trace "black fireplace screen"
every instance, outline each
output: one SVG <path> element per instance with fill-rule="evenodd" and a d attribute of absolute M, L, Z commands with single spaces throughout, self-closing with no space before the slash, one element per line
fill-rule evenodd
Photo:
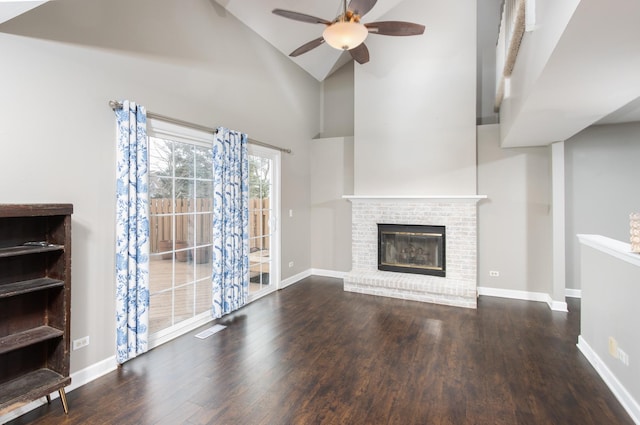
<path fill-rule="evenodd" d="M 445 226 L 378 224 L 378 270 L 423 274 L 445 277 Z"/>

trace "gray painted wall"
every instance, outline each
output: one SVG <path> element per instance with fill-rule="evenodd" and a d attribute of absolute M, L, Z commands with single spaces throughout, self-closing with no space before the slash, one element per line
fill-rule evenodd
<path fill-rule="evenodd" d="M 504 0 L 477 0 L 477 36 L 478 40 L 477 59 L 477 92 L 476 103 L 477 125 L 498 123 L 498 113 L 494 111 L 496 88 L 496 48 L 501 16 L 501 6 Z"/>
<path fill-rule="evenodd" d="M 292 155 L 282 155 L 282 211 L 294 210 L 294 217 L 282 217 L 282 279 L 312 268 L 345 271 L 350 269 L 350 205 L 339 197 L 358 188 L 360 194 L 466 194 L 481 193 L 490 197 L 479 205 L 479 286 L 550 293 L 549 149 L 543 148 L 499 150 L 497 126 L 478 127 L 478 166 L 476 182 L 475 71 L 475 10 L 444 2 L 430 4 L 407 0 L 384 19 L 405 19 L 418 9 L 428 17 L 426 36 L 412 38 L 370 37 L 371 64 L 342 68 L 321 85 L 217 5 L 207 0 L 195 0 L 186 4 L 168 0 L 96 0 L 89 2 L 66 0 L 47 3 L 32 12 L 0 25 L 0 47 L 4 59 L 0 68 L 3 100 L 0 104 L 0 175 L 4 182 L 0 202 L 74 202 L 72 339 L 91 335 L 91 345 L 72 354 L 72 373 L 114 355 L 114 195 L 115 130 L 113 113 L 107 108 L 107 100 L 129 98 L 146 106 L 150 111 L 211 126 L 221 125 L 246 131 L 252 138 L 294 149 Z M 623 240 L 628 237 L 628 212 L 640 210 L 636 184 L 639 180 L 640 124 L 592 127 L 566 142 L 568 287 L 579 288 L 576 233 L 597 233 Z M 343 138 L 310 141 L 316 134 L 350 136 L 355 131 L 355 143 Z M 411 48 L 426 52 L 420 58 L 406 57 Z M 500 278 L 489 279 L 487 270 L 500 270 Z M 294 260 L 294 268 L 284 266 Z"/>
<path fill-rule="evenodd" d="M 345 65 L 329 76 L 322 84 L 322 132 L 320 137 L 311 142 L 311 242 L 311 263 L 313 269 L 342 272 L 351 270 L 351 205 L 349 201 L 342 199 L 343 195 L 353 194 L 353 170 L 354 166 L 353 149 L 354 119 L 354 61 Z"/>
<path fill-rule="evenodd" d="M 581 245 L 581 259 L 583 279 L 583 295 L 581 303 L 581 323 L 580 336 L 584 339 L 610 372 L 627 391 L 623 399 L 627 400 L 630 396 L 635 402 L 635 412 L 638 412 L 637 404 L 640 400 L 640 362 L 640 340 L 638 336 L 637 325 L 640 320 L 640 314 L 636 304 L 640 294 L 640 267 L 589 246 Z M 629 366 L 625 365 L 618 359 L 609 353 L 609 337 L 615 338 L 618 347 L 629 356 Z"/>
<path fill-rule="evenodd" d="M 354 62 L 350 62 L 336 71 L 323 81 L 322 86 L 322 129 L 321 138 L 344 137 L 353 136 L 354 132 Z"/>
<path fill-rule="evenodd" d="M 640 179 L 640 123 L 593 126 L 576 135 L 565 142 L 566 216 L 566 276 L 566 284 L 568 288 L 580 289 L 580 250 L 576 234 L 598 234 L 622 241 L 629 242 L 629 213 L 640 211 L 640 198 L 638 186 Z"/>
<path fill-rule="evenodd" d="M 500 145 L 500 127 L 496 124 L 478 126 L 478 193 L 489 196 L 487 200 L 481 201 L 478 208 L 478 286 L 485 287 L 552 294 L 551 267 L 552 260 L 551 217 L 551 160 L 549 147 L 502 149 Z M 489 271 L 499 271 L 499 277 L 489 277 Z"/>
<path fill-rule="evenodd" d="M 317 269 L 345 272 L 351 270 L 351 203 L 341 197 L 353 193 L 353 137 L 343 138 L 335 138 L 314 140 L 311 144 L 311 213 L 311 254 L 312 268 Z"/>
<path fill-rule="evenodd" d="M 294 219 L 282 220 L 282 258 L 295 261 L 296 269 L 282 268 L 284 278 L 311 267 L 310 242 L 310 201 L 309 140 L 319 132 L 320 84 L 213 2 L 202 0 L 183 2 L 164 0 L 53 1 L 0 26 L 2 101 L 0 105 L 0 177 L 3 181 L 0 203 L 70 202 L 74 204 L 71 338 L 92 337 L 90 346 L 71 353 L 72 373 L 115 355 L 114 280 L 115 116 L 107 105 L 108 100 L 128 98 L 146 106 L 150 111 L 210 126 L 222 125 L 247 132 L 253 138 L 293 149 L 293 155 L 282 156 L 282 210 L 295 209 Z"/>

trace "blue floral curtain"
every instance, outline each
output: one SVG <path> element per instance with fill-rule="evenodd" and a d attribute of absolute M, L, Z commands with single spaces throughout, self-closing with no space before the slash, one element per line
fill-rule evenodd
<path fill-rule="evenodd" d="M 128 101 L 123 101 L 121 109 L 116 109 L 117 123 L 117 185 L 116 204 L 117 208 L 116 239 L 116 300 L 117 340 L 116 355 L 118 363 L 122 363 L 148 350 L 149 270 L 149 221 L 147 136 L 146 131 L 146 112 L 144 107 Z"/>
<path fill-rule="evenodd" d="M 248 296 L 249 275 L 248 210 L 248 162 L 247 135 L 220 127 L 215 134 L 213 149 L 213 176 L 214 181 L 213 220 L 213 317 L 218 318 L 239 308 L 246 303 Z"/>

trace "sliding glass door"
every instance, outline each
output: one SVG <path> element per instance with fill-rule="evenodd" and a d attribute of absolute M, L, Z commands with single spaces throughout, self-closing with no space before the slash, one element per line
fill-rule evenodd
<path fill-rule="evenodd" d="M 212 171 L 212 134 L 157 121 L 151 119 L 149 132 L 150 212 L 150 291 L 149 328 L 151 348 L 204 323 L 211 320 L 212 288 L 212 206 L 213 202 Z"/>
<path fill-rule="evenodd" d="M 249 191 L 250 195 L 249 213 L 250 217 L 249 221 L 250 251 L 249 259 L 250 265 L 249 301 L 269 293 L 278 289 L 279 281 L 280 248 L 279 241 L 279 198 L 280 152 L 250 144 L 249 149 Z"/>
<path fill-rule="evenodd" d="M 156 120 L 150 120 L 149 139 L 150 205 L 150 301 L 149 318 L 150 347 L 152 348 L 211 320 L 212 286 L 212 206 L 213 202 L 212 171 L 212 134 Z M 278 289 L 280 274 L 279 200 L 280 152 L 249 144 L 249 207 L 250 221 L 249 226 L 250 264 L 249 302 Z"/>

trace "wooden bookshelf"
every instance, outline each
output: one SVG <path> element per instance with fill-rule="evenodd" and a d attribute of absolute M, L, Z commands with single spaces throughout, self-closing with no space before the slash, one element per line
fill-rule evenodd
<path fill-rule="evenodd" d="M 71 236 L 71 215 L 74 208 L 69 204 L 47 204 L 13 205 L 0 204 L 0 415 L 4 414 L 41 397 L 49 398 L 52 392 L 59 391 L 64 411 L 68 412 L 64 387 L 70 384 L 69 368 L 70 346 Z"/>

